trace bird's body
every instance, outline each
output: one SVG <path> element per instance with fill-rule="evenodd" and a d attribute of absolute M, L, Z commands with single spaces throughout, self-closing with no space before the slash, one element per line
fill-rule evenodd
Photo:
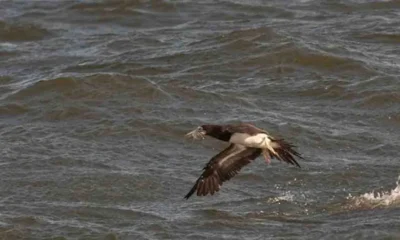
<path fill-rule="evenodd" d="M 262 148 L 270 148 L 271 140 L 267 134 L 263 133 L 259 133 L 255 135 L 251 135 L 244 133 L 236 133 L 231 136 L 229 142 L 249 147 Z"/>
<path fill-rule="evenodd" d="M 271 158 L 276 158 L 282 161 L 301 167 L 294 158 L 294 156 L 301 158 L 303 157 L 292 148 L 294 146 L 281 139 L 275 139 L 265 131 L 250 124 L 241 123 L 234 125 L 203 125 L 188 133 L 186 136 L 196 139 L 202 138 L 209 136 L 230 143 L 228 147 L 218 154 L 211 158 L 211 159 L 203 169 L 203 172 L 193 187 L 185 197 L 187 200 L 196 190 L 198 196 L 204 196 L 208 194 L 212 195 L 218 191 L 223 182 L 228 180 L 238 173 L 240 169 L 255 159 L 260 155 L 263 154 L 268 164 Z"/>

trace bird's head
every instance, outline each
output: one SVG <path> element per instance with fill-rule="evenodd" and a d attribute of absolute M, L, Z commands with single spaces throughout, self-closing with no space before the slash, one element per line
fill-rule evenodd
<path fill-rule="evenodd" d="M 207 134 L 206 130 L 201 126 L 198 126 L 197 128 L 190 132 L 185 135 L 186 137 L 194 139 L 204 139 L 206 134 Z"/>
<path fill-rule="evenodd" d="M 198 127 L 192 131 L 186 134 L 186 138 L 187 137 L 195 139 L 204 139 L 206 135 L 212 136 L 215 137 L 214 135 L 215 135 L 221 132 L 222 131 L 222 127 L 218 125 L 212 125 L 208 124 L 206 125 L 202 125 Z"/>

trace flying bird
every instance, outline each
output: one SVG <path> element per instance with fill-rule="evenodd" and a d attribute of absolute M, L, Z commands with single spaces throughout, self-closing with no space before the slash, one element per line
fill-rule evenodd
<path fill-rule="evenodd" d="M 210 124 L 199 126 L 194 130 L 186 134 L 186 137 L 197 139 L 203 139 L 208 136 L 230 143 L 228 147 L 216 155 L 212 157 L 203 169 L 202 173 L 195 183 L 191 190 L 187 194 L 184 198 L 189 199 L 196 191 L 198 196 L 204 196 L 218 192 L 223 182 L 227 181 L 233 177 L 245 166 L 262 154 L 269 165 L 271 158 L 275 158 L 293 165 L 300 166 L 294 157 L 303 159 L 301 155 L 292 148 L 296 147 L 283 139 L 276 139 L 269 134 L 264 130 L 247 123 L 239 123 L 241 124 L 223 125 L 214 125 Z"/>

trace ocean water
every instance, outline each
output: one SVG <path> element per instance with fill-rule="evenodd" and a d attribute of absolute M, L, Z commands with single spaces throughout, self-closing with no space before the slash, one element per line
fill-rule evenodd
<path fill-rule="evenodd" d="M 0 1 L 0 143 L 0 239 L 294 239 L 400 239 L 400 154 L 400 1 L 353 0 L 349 1 L 243 1 L 235 0 L 213 1 L 132 1 L 116 0 L 90 1 Z M 209 138 L 202 141 L 192 141 L 184 138 L 185 133 L 204 123 L 223 124 L 249 122 L 293 143 L 304 157 L 300 169 L 275 160 L 268 166 L 261 157 L 246 167 L 212 196 L 183 199 L 210 158 L 226 147 L 226 143 Z"/>

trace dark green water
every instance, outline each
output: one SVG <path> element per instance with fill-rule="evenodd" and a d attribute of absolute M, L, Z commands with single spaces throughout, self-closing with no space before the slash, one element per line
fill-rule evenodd
<path fill-rule="evenodd" d="M 400 239 L 400 186 L 396 182 L 400 175 L 400 5 L 398 1 L 184 1 L 0 1 L 0 239 L 375 239 Z M 211 139 L 199 142 L 188 141 L 183 135 L 202 123 L 231 123 L 240 121 L 251 122 L 275 135 L 289 139 L 305 157 L 299 169 L 275 160 L 267 166 L 262 158 L 242 170 L 239 175 L 224 185 L 219 193 L 211 197 L 183 199 L 209 159 L 227 145 Z"/>

